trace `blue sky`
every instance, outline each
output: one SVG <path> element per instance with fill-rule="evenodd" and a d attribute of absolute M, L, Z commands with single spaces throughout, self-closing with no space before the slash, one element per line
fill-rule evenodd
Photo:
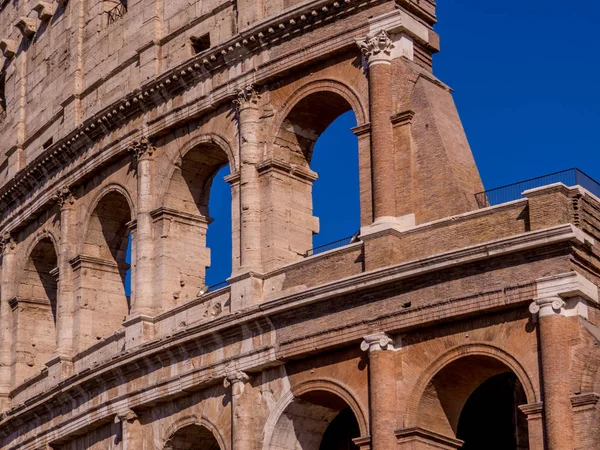
<path fill-rule="evenodd" d="M 553 0 L 439 0 L 438 5 L 438 24 L 435 30 L 441 35 L 442 51 L 434 57 L 434 74 L 455 90 L 454 96 L 486 189 L 577 166 L 600 181 L 598 133 L 600 129 L 600 37 L 600 3 L 584 0 L 573 5 Z M 349 130 L 356 123 L 352 113 L 347 113 L 334 122 L 318 141 L 311 166 L 321 176 L 314 186 L 314 209 L 321 222 L 321 233 L 314 238 L 315 247 L 351 235 L 359 228 L 357 140 Z M 207 284 L 211 285 L 225 280 L 231 273 L 229 186 L 222 180 L 223 172 L 216 177 L 211 194 L 210 211 L 215 220 L 209 229 L 209 245 L 212 250 L 212 266 L 207 275 Z"/>

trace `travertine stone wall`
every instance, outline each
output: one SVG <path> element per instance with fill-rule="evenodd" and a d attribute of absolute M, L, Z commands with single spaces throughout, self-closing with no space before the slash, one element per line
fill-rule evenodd
<path fill-rule="evenodd" d="M 0 113 L 0 243 L 2 253 L 0 303 L 0 446 L 3 450 L 158 449 L 182 450 L 199 443 L 214 450 L 318 449 L 322 441 L 365 450 L 461 448 L 460 413 L 475 389 L 498 374 L 511 374 L 514 380 L 516 433 L 526 449 L 598 448 L 599 433 L 585 432 L 599 417 L 599 369 L 600 200 L 580 187 L 550 186 L 527 192 L 522 200 L 477 211 L 474 194 L 483 188 L 449 88 L 433 75 L 431 60 L 438 47 L 434 1 L 150 0 L 7 1 L 0 9 L 0 78 L 5 77 L 6 110 Z M 319 175 L 310 168 L 316 139 L 336 118 L 349 110 L 355 114 L 359 157 L 361 232 L 357 242 L 307 258 L 320 219 L 313 214 L 312 186 Z M 205 238 L 212 221 L 208 205 L 215 174 L 228 164 L 232 199 L 232 273 L 227 287 L 208 293 L 205 282 L 212 255 Z M 125 276 L 130 267 L 132 292 L 125 292 Z M 125 258 L 132 239 L 131 267 Z"/>

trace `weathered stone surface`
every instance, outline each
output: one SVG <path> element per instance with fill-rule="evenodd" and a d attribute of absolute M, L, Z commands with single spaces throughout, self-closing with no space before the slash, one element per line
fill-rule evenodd
<path fill-rule="evenodd" d="M 0 11 L 6 107 L 0 116 L 0 250 L 0 448 L 8 450 L 159 449 L 206 448 L 228 450 L 351 448 L 371 449 L 454 449 L 472 443 L 482 416 L 509 426 L 488 439 L 520 449 L 590 449 L 599 447 L 600 353 L 599 349 L 600 200 L 583 189 L 554 185 L 526 192 L 524 199 L 478 211 L 474 195 L 483 188 L 449 89 L 432 74 L 431 57 L 439 48 L 434 1 L 159 0 L 71 0 L 54 2 L 7 2 Z M 352 110 L 357 118 L 361 219 L 361 239 L 343 247 L 307 258 L 319 221 L 313 214 L 311 157 L 316 139 L 339 114 Z M 204 274 L 212 259 L 205 237 L 211 223 L 208 202 L 213 175 L 226 164 L 231 169 L 233 270 L 229 286 L 207 293 Z M 131 296 L 124 289 L 128 236 L 132 235 Z"/>

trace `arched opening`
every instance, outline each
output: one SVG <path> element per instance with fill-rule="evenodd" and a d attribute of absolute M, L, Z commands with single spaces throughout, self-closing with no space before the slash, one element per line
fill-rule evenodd
<path fill-rule="evenodd" d="M 333 393 L 319 390 L 309 392 L 295 398 L 285 409 L 277 421 L 267 449 L 278 450 L 357 450 L 358 446 L 354 444 L 353 439 L 359 438 L 361 433 L 357 419 L 353 411 L 345 401 Z"/>
<path fill-rule="evenodd" d="M 464 450 L 475 450 L 483 448 L 494 450 L 503 450 L 507 449 L 524 450 L 529 450 L 526 416 L 518 410 L 518 406 L 526 403 L 525 394 L 521 385 L 514 373 L 504 373 L 490 378 L 480 385 L 468 399 L 460 415 L 457 431 L 457 437 L 465 442 L 462 448 Z"/>
<path fill-rule="evenodd" d="M 340 93 L 334 90 L 323 90 L 311 93 L 300 100 L 292 107 L 282 124 L 275 139 L 276 152 L 281 152 L 281 159 L 288 160 L 291 165 L 300 167 L 307 171 L 310 175 L 299 177 L 290 177 L 291 188 L 294 195 L 290 208 L 295 219 L 293 231 L 298 233 L 290 242 L 292 249 L 299 253 L 314 254 L 310 249 L 328 244 L 353 235 L 359 230 L 361 223 L 361 199 L 368 199 L 368 193 L 360 193 L 361 177 L 370 176 L 365 173 L 359 174 L 359 141 L 351 130 L 357 123 L 355 112 L 349 101 Z M 318 222 L 313 219 L 313 215 L 319 218 Z M 319 177 L 312 183 L 313 177 Z"/>
<path fill-rule="evenodd" d="M 215 143 L 203 143 L 187 152 L 177 164 L 171 178 L 164 202 L 164 207 L 155 219 L 159 227 L 161 238 L 158 250 L 159 266 L 159 277 L 163 299 L 167 305 L 174 306 L 196 298 L 199 292 L 206 284 L 218 282 L 216 277 L 228 278 L 231 273 L 231 190 L 223 179 L 229 170 L 229 161 L 226 153 Z M 207 269 L 212 266 L 215 261 L 215 276 L 207 280 Z M 212 200 L 213 188 L 213 180 L 218 191 L 216 197 Z M 216 220 L 209 215 L 213 210 L 217 212 Z M 207 233 L 211 237 L 210 248 L 207 239 Z"/>
<path fill-rule="evenodd" d="M 57 280 L 58 282 L 57 255 L 54 243 L 49 237 L 45 237 L 35 245 L 25 263 L 19 284 L 18 307 L 14 308 L 16 332 L 16 369 L 18 382 L 21 382 L 41 369 L 54 353 L 56 348 Z"/>
<path fill-rule="evenodd" d="M 79 302 L 80 314 L 81 338 L 88 344 L 109 335 L 121 327 L 130 310 L 130 299 L 127 287 L 128 271 L 131 267 L 128 263 L 128 249 L 130 238 L 130 223 L 132 219 L 130 204 L 122 193 L 116 190 L 111 190 L 100 199 L 90 217 L 84 240 L 83 253 L 74 267 L 76 279 L 79 283 L 81 301 Z"/>
<path fill-rule="evenodd" d="M 205 427 L 200 425 L 193 424 L 184 427 L 180 429 L 169 439 L 164 447 L 164 450 L 220 450 L 219 443 L 211 431 Z"/>
<path fill-rule="evenodd" d="M 518 407 L 527 403 L 525 392 L 517 376 L 506 364 L 492 357 L 479 355 L 470 355 L 458 359 L 448 364 L 435 375 L 425 389 L 418 407 L 418 426 L 451 438 L 457 438 L 464 441 L 462 449 L 505 449 L 524 450 L 529 448 L 527 422 L 525 416 Z"/>

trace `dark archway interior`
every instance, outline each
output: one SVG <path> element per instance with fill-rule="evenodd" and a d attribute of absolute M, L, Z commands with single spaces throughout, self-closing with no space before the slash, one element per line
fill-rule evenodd
<path fill-rule="evenodd" d="M 458 426 L 457 437 L 465 442 L 462 448 L 464 450 L 529 450 L 526 416 L 519 410 L 518 406 L 526 403 L 525 394 L 521 385 L 514 373 L 504 373 L 492 377 L 480 385 L 468 399 L 460 415 Z"/>
<path fill-rule="evenodd" d="M 351 439 L 360 437 L 360 431 L 357 419 L 352 410 L 342 398 L 330 392 L 324 391 L 311 391 L 297 398 L 288 406 L 279 419 L 270 442 L 270 448 L 281 450 L 353 450 L 357 448 Z"/>
<path fill-rule="evenodd" d="M 164 450 L 220 450 L 219 444 L 211 431 L 204 427 L 199 425 L 189 425 L 177 431 L 166 444 Z"/>
<path fill-rule="evenodd" d="M 319 450 L 358 450 L 358 446 L 354 444 L 353 439 L 360 437 L 360 432 L 358 423 L 351 409 L 346 407 L 337 415 L 329 425 L 324 434 Z"/>

